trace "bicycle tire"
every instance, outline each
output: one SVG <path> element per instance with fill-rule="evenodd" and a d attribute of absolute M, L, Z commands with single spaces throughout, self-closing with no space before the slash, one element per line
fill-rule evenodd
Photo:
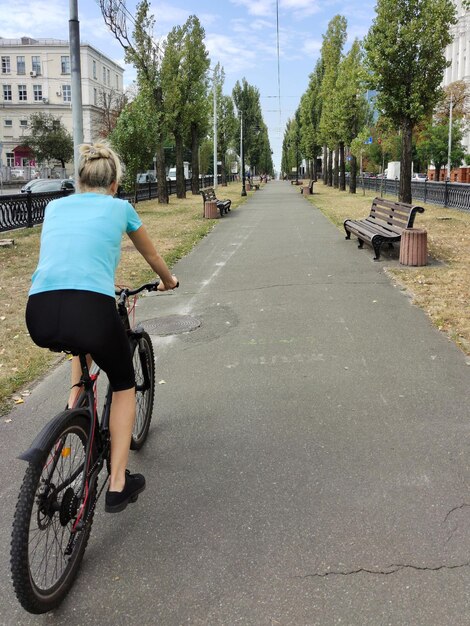
<path fill-rule="evenodd" d="M 155 393 L 155 360 L 153 346 L 150 336 L 144 330 L 139 337 L 138 341 L 133 350 L 133 360 L 136 382 L 136 416 L 130 444 L 131 450 L 139 450 L 144 444 L 147 438 L 152 417 Z"/>
<path fill-rule="evenodd" d="M 11 569 L 13 586 L 18 600 L 26 611 L 36 614 L 45 613 L 57 607 L 66 596 L 78 572 L 90 534 L 93 520 L 97 485 L 97 477 L 88 485 L 87 496 L 81 503 L 76 495 L 82 480 L 86 447 L 90 437 L 90 418 L 88 413 L 64 411 L 59 434 L 51 432 L 43 447 L 44 452 L 38 460 L 29 464 L 20 491 L 14 516 L 11 543 Z M 93 442 L 89 467 L 93 467 L 97 457 L 97 447 Z M 75 533 L 70 532 L 80 516 L 84 526 Z"/>

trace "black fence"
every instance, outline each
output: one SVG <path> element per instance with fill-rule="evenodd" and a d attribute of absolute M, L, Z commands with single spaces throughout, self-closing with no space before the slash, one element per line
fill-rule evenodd
<path fill-rule="evenodd" d="M 463 210 L 470 211 L 470 184 L 445 182 L 423 181 L 411 181 L 411 188 L 413 203 L 419 200 L 425 203 L 433 204 L 445 207 Z M 361 189 L 374 191 L 378 195 L 394 195 L 398 197 L 399 191 L 399 183 L 398 179 L 394 180 L 370 177 L 357 177 L 357 192 Z"/>
<path fill-rule="evenodd" d="M 0 232 L 3 232 L 26 227 L 30 227 L 43 222 L 45 209 L 50 201 L 70 194 L 69 190 L 60 192 L 32 193 L 30 192 L 0 196 Z M 120 192 L 119 197 L 134 203 L 158 197 L 158 184 L 154 183 L 144 183 L 139 185 L 136 193 Z M 200 188 L 213 185 L 213 176 L 200 177 Z M 176 193 L 176 181 L 166 181 L 169 196 Z M 191 180 L 187 179 L 185 183 L 187 192 L 191 190 Z M 222 179 L 219 175 L 219 184 Z"/>
<path fill-rule="evenodd" d="M 44 212 L 47 205 L 51 200 L 65 196 L 70 194 L 70 191 L 62 191 L 58 192 L 49 192 L 33 194 L 29 192 L 27 193 L 0 196 L 0 232 L 3 232 L 20 228 L 29 227 L 42 223 L 44 219 Z"/>

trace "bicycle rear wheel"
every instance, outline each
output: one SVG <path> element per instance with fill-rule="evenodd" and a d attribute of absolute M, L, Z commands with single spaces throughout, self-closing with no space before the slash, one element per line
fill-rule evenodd
<path fill-rule="evenodd" d="M 49 434 L 49 438 L 44 444 L 41 458 L 29 464 L 20 491 L 14 517 L 11 544 L 11 568 L 13 584 L 17 598 L 25 610 L 37 614 L 44 613 L 57 607 L 67 594 L 77 574 L 90 535 L 96 497 L 97 479 L 91 480 L 86 477 L 97 458 L 96 446 L 93 441 L 87 472 L 86 466 L 86 449 L 90 434 L 90 419 L 87 413 L 64 411 L 60 427 Z M 84 480 L 86 487 L 81 498 L 81 487 Z"/>
<path fill-rule="evenodd" d="M 146 332 L 142 332 L 134 349 L 133 356 L 133 361 L 136 383 L 136 417 L 131 440 L 131 449 L 136 450 L 140 449 L 146 441 L 152 417 L 155 391 L 155 360 L 152 342 L 150 337 Z"/>

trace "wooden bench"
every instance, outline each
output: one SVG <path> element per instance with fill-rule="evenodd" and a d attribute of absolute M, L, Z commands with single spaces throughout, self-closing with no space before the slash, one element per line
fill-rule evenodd
<path fill-rule="evenodd" d="M 373 200 L 369 216 L 361 220 L 356 220 L 348 219 L 344 221 L 344 226 L 346 233 L 346 239 L 350 239 L 351 232 L 359 239 L 359 248 L 363 247 L 364 242 L 371 244 L 375 252 L 374 260 L 379 260 L 380 254 L 380 249 L 383 243 L 388 242 L 393 248 L 393 242 L 400 241 L 403 231 L 408 228 L 412 228 L 416 214 L 424 212 L 424 208 L 420 206 L 414 206 L 409 204 L 388 200 L 378 197 Z"/>
<path fill-rule="evenodd" d="M 251 185 L 255 190 L 259 190 L 260 188 L 260 179 L 258 178 L 253 178 L 251 184 Z"/>
<path fill-rule="evenodd" d="M 224 214 L 230 211 L 231 204 L 231 200 L 228 199 L 224 200 L 220 200 L 216 198 L 215 192 L 214 188 L 208 188 L 200 191 L 203 198 L 204 206 L 206 202 L 216 202 L 219 211 L 222 218 Z"/>
<path fill-rule="evenodd" d="M 313 190 L 314 180 L 309 180 L 308 185 L 303 185 L 300 191 L 302 195 L 304 192 L 304 188 L 308 187 L 310 195 L 311 194 L 313 194 Z"/>

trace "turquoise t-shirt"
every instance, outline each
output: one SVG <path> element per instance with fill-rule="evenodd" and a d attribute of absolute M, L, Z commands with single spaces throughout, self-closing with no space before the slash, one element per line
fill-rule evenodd
<path fill-rule="evenodd" d="M 51 201 L 46 208 L 41 238 L 41 245 L 38 265 L 32 277 L 32 284 L 29 294 L 62 289 L 86 290 L 100 293 L 114 297 L 114 283 L 115 273 L 120 257 L 122 234 L 137 230 L 143 223 L 130 203 L 105 194 L 93 193 L 77 193 L 66 197 Z"/>

